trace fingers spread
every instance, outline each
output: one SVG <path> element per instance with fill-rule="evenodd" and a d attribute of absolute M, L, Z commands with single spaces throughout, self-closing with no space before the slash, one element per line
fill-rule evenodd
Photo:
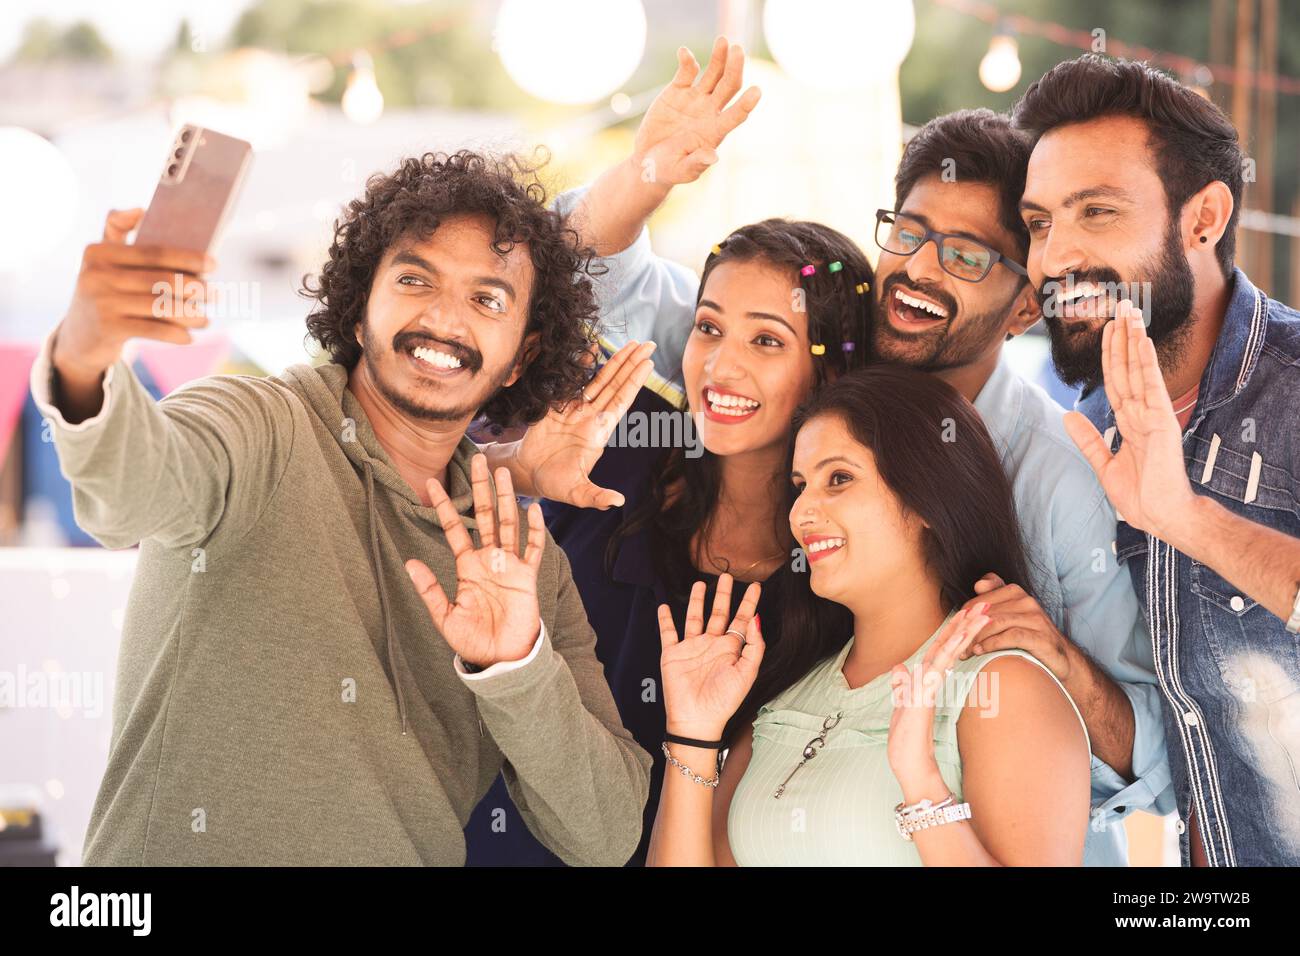
<path fill-rule="evenodd" d="M 703 604 L 706 591 L 706 584 L 702 581 L 696 581 L 692 586 L 685 621 L 685 637 L 689 638 L 697 636 L 703 632 Z"/>
<path fill-rule="evenodd" d="M 698 84 L 699 90 L 704 93 L 712 93 L 722 76 L 728 54 L 728 48 L 726 38 L 721 36 L 715 39 L 709 60 L 701 77 Z"/>
<path fill-rule="evenodd" d="M 737 611 L 736 620 L 745 622 L 739 629 L 743 630 L 755 613 L 761 594 L 761 583 L 752 581 L 747 588 Z"/>
<path fill-rule="evenodd" d="M 499 467 L 495 474 L 497 493 L 497 515 L 500 547 L 512 554 L 518 554 L 518 506 L 513 489 L 509 471 L 504 467 Z"/>
<path fill-rule="evenodd" d="M 1150 337 L 1142 336 L 1139 357 L 1145 392 L 1144 397 L 1147 407 L 1163 411 L 1170 415 L 1175 415 L 1170 395 L 1165 387 L 1154 344 Z"/>
<path fill-rule="evenodd" d="M 1145 338 L 1145 329 L 1141 314 L 1130 305 L 1124 312 L 1123 318 L 1126 334 L 1126 363 L 1132 398 L 1145 401 L 1146 389 L 1140 352 L 1141 341 Z"/>
<path fill-rule="evenodd" d="M 713 92 L 713 99 L 716 105 L 720 109 L 728 103 L 740 89 L 743 80 L 744 56 L 743 48 L 737 44 L 732 44 L 727 51 L 725 67 L 721 78 Z"/>
<path fill-rule="evenodd" d="M 410 559 L 404 564 L 412 582 L 427 608 L 435 625 L 441 630 L 449 608 L 446 596 L 432 571 L 422 562 L 416 559 Z"/>
<path fill-rule="evenodd" d="M 666 649 L 678 643 L 678 639 L 670 608 L 667 604 L 659 604 L 658 609 L 658 619 L 661 641 L 661 648 Z"/>
<path fill-rule="evenodd" d="M 671 84 L 676 87 L 685 88 L 690 87 L 699 73 L 699 65 L 692 53 L 686 46 L 680 46 L 677 51 L 678 67 L 672 79 Z"/>
<path fill-rule="evenodd" d="M 540 567 L 545 544 L 546 533 L 543 514 L 540 504 L 534 501 L 530 503 L 527 512 L 528 527 L 527 544 L 524 557 L 525 562 L 535 569 Z"/>
<path fill-rule="evenodd" d="M 1065 414 L 1063 424 L 1068 434 L 1098 476 L 1103 473 L 1112 456 L 1101 435 L 1093 424 L 1081 413 L 1072 411 Z"/>
<path fill-rule="evenodd" d="M 473 550 L 473 543 L 459 516 L 442 486 L 436 479 L 428 479 L 427 489 L 454 558 L 458 560 L 465 553 Z"/>
<path fill-rule="evenodd" d="M 645 343 L 631 341 L 621 347 L 611 355 L 609 359 L 602 364 L 592 379 L 583 390 L 583 394 L 589 402 L 595 402 L 605 388 L 631 358 Z"/>
<path fill-rule="evenodd" d="M 757 86 L 748 88 L 740 99 L 723 111 L 718 118 L 723 134 L 728 134 L 744 122 L 756 106 L 761 98 L 761 91 Z"/>
<path fill-rule="evenodd" d="M 612 360 L 603 367 L 597 379 L 606 373 L 610 373 L 594 391 L 590 385 L 587 391 L 593 405 L 602 411 L 616 412 L 619 418 L 629 405 L 653 368 L 653 363 L 649 357 L 656 347 L 653 341 L 640 344 L 631 352 L 611 371 Z"/>
<path fill-rule="evenodd" d="M 482 548 L 491 548 L 497 545 L 490 485 L 488 479 L 488 468 L 485 455 L 475 454 L 471 460 L 471 486 L 474 512 Z"/>
<path fill-rule="evenodd" d="M 585 479 L 582 484 L 576 489 L 573 496 L 575 504 L 580 507 L 602 510 L 607 510 L 612 507 L 620 507 L 626 502 L 623 495 L 615 490 L 603 488 Z"/>
<path fill-rule="evenodd" d="M 719 578 L 712 607 L 712 611 L 707 628 L 708 633 L 715 635 L 723 634 L 727 626 L 726 622 L 730 612 L 730 601 L 733 579 L 730 574 L 724 573 Z"/>

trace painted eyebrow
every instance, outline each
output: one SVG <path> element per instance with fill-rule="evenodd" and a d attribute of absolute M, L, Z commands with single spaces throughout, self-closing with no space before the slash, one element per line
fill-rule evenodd
<path fill-rule="evenodd" d="M 863 467 L 860 464 L 847 457 L 838 455 L 826 458 L 815 464 L 813 470 L 815 471 L 820 469 L 831 462 L 840 461 L 848 464 L 860 469 Z M 802 473 L 794 469 L 791 473 L 791 478 L 796 477 L 803 477 Z"/>
<path fill-rule="evenodd" d="M 1127 202 L 1133 201 L 1129 192 L 1119 187 L 1107 185 L 1101 185 L 1075 191 L 1067 196 L 1061 204 L 1062 208 L 1068 209 L 1078 203 L 1089 199 L 1102 198 L 1112 198 Z M 1022 199 L 1019 205 L 1021 212 L 1030 210 L 1042 212 L 1049 212 L 1047 208 L 1030 200 Z"/>
<path fill-rule="evenodd" d="M 433 275 L 440 275 L 439 270 L 421 256 L 409 250 L 404 250 L 394 255 L 391 265 L 411 265 L 422 269 Z M 506 293 L 512 299 L 518 297 L 512 284 L 503 278 L 490 276 L 477 276 L 472 279 L 474 284 L 495 287 Z"/>
<path fill-rule="evenodd" d="M 761 312 L 749 312 L 745 314 L 747 318 L 759 320 L 768 320 L 777 322 L 786 327 L 797 340 L 798 334 L 788 322 L 780 316 L 771 313 Z M 716 303 L 711 300 L 701 299 L 696 307 L 707 307 L 718 313 L 725 314 L 724 310 Z"/>

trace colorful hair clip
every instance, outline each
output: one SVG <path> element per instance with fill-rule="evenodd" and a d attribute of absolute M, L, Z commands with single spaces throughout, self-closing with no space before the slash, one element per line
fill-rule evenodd
<path fill-rule="evenodd" d="M 800 274 L 803 276 L 809 276 L 815 273 L 815 266 L 811 264 L 801 267 Z"/>
<path fill-rule="evenodd" d="M 820 343 L 811 345 L 811 353 L 814 355 L 821 355 L 825 353 L 826 349 L 825 345 Z"/>
<path fill-rule="evenodd" d="M 854 351 L 855 347 L 855 343 L 852 341 L 846 341 L 842 344 L 842 348 L 844 352 L 850 352 Z"/>
<path fill-rule="evenodd" d="M 855 290 L 859 295 L 863 294 L 868 291 L 870 287 L 868 283 L 860 283 L 855 286 Z"/>
<path fill-rule="evenodd" d="M 830 273 L 836 273 L 842 270 L 843 266 L 840 261 L 834 261 L 829 264 L 827 268 Z"/>
<path fill-rule="evenodd" d="M 720 255 L 722 251 L 721 244 L 716 244 L 712 246 L 711 253 L 714 255 Z"/>

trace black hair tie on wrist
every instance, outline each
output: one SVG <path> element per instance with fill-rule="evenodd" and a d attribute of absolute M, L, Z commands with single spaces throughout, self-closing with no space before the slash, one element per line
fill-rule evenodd
<path fill-rule="evenodd" d="M 666 741 L 672 743 L 705 749 L 714 749 L 721 750 L 724 746 L 724 742 L 720 740 L 716 741 L 706 741 L 683 737 L 671 734 L 665 734 Z"/>

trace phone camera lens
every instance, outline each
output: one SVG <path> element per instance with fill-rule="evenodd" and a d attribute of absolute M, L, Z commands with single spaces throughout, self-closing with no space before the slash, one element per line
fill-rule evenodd
<path fill-rule="evenodd" d="M 179 166 L 176 164 L 171 164 L 168 169 L 168 176 L 174 176 L 178 172 Z"/>
<path fill-rule="evenodd" d="M 180 140 L 183 144 L 188 141 L 192 133 L 188 130 L 183 130 L 180 136 Z"/>
<path fill-rule="evenodd" d="M 184 153 L 184 149 L 177 149 L 174 154 L 174 157 L 179 160 L 183 158 Z"/>

